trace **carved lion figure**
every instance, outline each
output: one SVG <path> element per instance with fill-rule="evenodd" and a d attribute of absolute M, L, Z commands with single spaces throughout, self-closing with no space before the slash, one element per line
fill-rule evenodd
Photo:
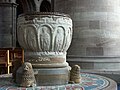
<path fill-rule="evenodd" d="M 80 72 L 80 66 L 78 65 L 74 65 L 71 70 L 70 73 L 70 82 L 79 83 L 80 83 L 81 79 Z"/>
<path fill-rule="evenodd" d="M 35 85 L 36 82 L 34 74 L 31 63 L 27 62 L 25 62 L 22 66 L 18 68 L 16 75 L 16 81 L 17 85 L 24 87 L 29 87 Z"/>

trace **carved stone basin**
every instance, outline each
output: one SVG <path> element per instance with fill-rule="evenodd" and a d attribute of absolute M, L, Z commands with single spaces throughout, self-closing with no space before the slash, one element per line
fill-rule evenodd
<path fill-rule="evenodd" d="M 19 16 L 18 21 L 18 29 L 17 31 L 19 44 L 25 49 L 25 61 L 32 63 L 33 67 L 35 70 L 35 72 L 37 68 L 39 74 L 40 70 L 45 71 L 42 69 L 51 68 L 52 72 L 54 72 L 55 67 L 56 69 L 59 68 L 58 71 L 61 67 L 61 70 L 63 70 L 63 73 L 66 69 L 69 71 L 68 67 L 68 63 L 66 61 L 66 52 L 70 45 L 72 37 L 72 21 L 70 17 L 68 15 L 55 13 L 51 12 L 42 12 L 38 13 L 30 13 L 24 14 Z M 67 79 L 65 80 L 68 80 L 68 72 L 66 72 L 67 76 Z M 64 75 L 66 79 L 66 75 L 64 73 Z M 46 72 L 49 70 L 45 70 Z M 67 81 L 63 82 L 66 83 Z M 64 68 L 65 70 L 62 69 Z M 59 76 L 58 77 L 59 79 Z"/>

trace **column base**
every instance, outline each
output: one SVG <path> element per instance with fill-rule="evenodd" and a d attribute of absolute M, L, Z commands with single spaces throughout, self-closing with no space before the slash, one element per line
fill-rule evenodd
<path fill-rule="evenodd" d="M 59 85 L 63 85 L 68 84 L 69 78 L 69 72 L 70 74 L 69 70 L 69 66 L 61 68 L 34 68 L 34 70 L 36 81 L 37 86 L 48 86 Z"/>
<path fill-rule="evenodd" d="M 102 72 L 101 71 L 103 72 L 108 71 L 120 71 L 120 57 L 81 57 L 79 58 L 68 58 L 67 62 L 68 61 L 70 65 L 71 66 L 75 64 L 79 64 L 81 68 L 81 69 L 86 70 Z"/>
<path fill-rule="evenodd" d="M 48 67 L 53 68 L 56 67 L 54 68 L 58 67 L 56 68 L 60 67 L 64 67 L 68 66 L 68 63 L 66 63 L 66 51 L 65 53 L 61 52 L 57 53 L 58 52 L 27 52 L 29 51 L 25 52 L 25 60 L 26 62 L 30 62 L 31 63 L 33 67 L 41 68 L 45 67 L 43 68 L 48 68 Z"/>

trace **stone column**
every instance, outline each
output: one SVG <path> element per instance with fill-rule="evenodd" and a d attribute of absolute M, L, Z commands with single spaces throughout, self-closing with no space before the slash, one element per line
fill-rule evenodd
<path fill-rule="evenodd" d="M 68 61 L 75 63 L 79 63 L 82 69 L 85 70 L 93 71 L 94 73 L 94 70 L 99 72 L 100 71 L 120 71 L 120 27 L 120 0 L 54 0 L 54 10 L 59 12 L 63 12 L 69 14 L 73 20 L 74 26 L 73 40 L 70 48 L 68 52 Z"/>
<path fill-rule="evenodd" d="M 16 5 L 15 0 L 0 0 L 0 47 L 15 47 L 16 45 L 16 11 L 17 3 Z"/>

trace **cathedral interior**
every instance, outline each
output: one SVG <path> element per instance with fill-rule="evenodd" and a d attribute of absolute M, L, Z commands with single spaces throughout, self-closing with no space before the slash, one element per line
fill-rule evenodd
<path fill-rule="evenodd" d="M 73 23 L 73 32 L 71 45 L 67 51 L 67 55 L 66 60 L 69 64 L 71 66 L 77 64 L 81 67 L 81 72 L 84 72 L 96 74 L 100 75 L 105 76 L 114 80 L 118 83 L 120 83 L 120 0 L 0 0 L 0 48 L 17 48 L 21 47 L 21 46 L 18 41 L 17 31 L 18 19 L 19 16 L 24 13 L 35 12 L 53 12 L 64 13 L 70 15 L 71 18 Z M 6 73 L 3 68 L 0 68 L 0 73 L 2 74 Z"/>

